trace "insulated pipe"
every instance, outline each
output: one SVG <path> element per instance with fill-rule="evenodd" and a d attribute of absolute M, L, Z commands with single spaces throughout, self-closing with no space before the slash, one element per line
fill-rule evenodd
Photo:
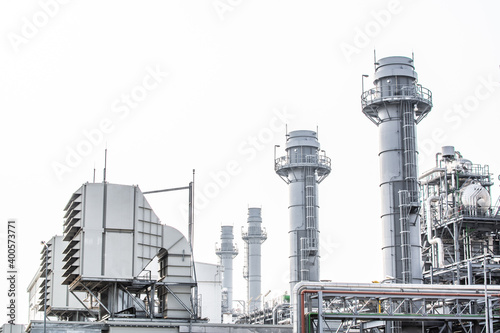
<path fill-rule="evenodd" d="M 472 286 L 441 285 L 403 284 L 387 284 L 389 285 L 377 284 L 356 283 L 348 284 L 317 282 L 298 282 L 293 289 L 292 298 L 296 305 L 293 309 L 293 333 L 306 333 L 306 328 L 304 318 L 305 314 L 304 307 L 305 294 L 310 293 L 316 293 L 320 291 L 327 294 L 338 294 L 365 295 L 384 296 L 388 297 L 393 296 L 405 296 L 454 297 L 471 297 L 476 298 L 481 297 L 485 297 L 484 289 Z M 489 286 L 488 296 L 492 297 L 500 297 L 500 288 Z"/>
<path fill-rule="evenodd" d="M 278 310 L 282 310 L 286 304 L 287 307 L 289 307 L 289 304 L 282 303 L 280 304 L 275 305 L 272 311 L 273 325 L 277 325 L 278 323 Z"/>
<path fill-rule="evenodd" d="M 446 172 L 446 168 L 433 168 L 423 173 L 419 178 L 422 179 L 426 177 L 435 172 Z"/>
<path fill-rule="evenodd" d="M 426 225 L 427 223 L 427 237 L 430 244 L 432 245 L 436 244 L 438 249 L 438 267 L 444 267 L 444 248 L 443 243 L 441 238 L 436 237 L 432 238 L 432 223 L 431 206 L 433 202 L 437 202 L 440 200 L 440 196 L 432 196 L 427 199 Z"/>
<path fill-rule="evenodd" d="M 439 153 L 436 153 L 436 167 L 439 167 L 439 159 L 438 157 L 443 154 L 441 152 L 437 152 Z"/>
<path fill-rule="evenodd" d="M 434 168 L 430 170 L 429 170 L 424 173 L 419 177 L 420 183 L 422 185 L 424 185 L 428 183 L 430 181 L 423 179 L 430 175 L 437 172 L 446 174 L 446 169 L 444 168 Z"/>

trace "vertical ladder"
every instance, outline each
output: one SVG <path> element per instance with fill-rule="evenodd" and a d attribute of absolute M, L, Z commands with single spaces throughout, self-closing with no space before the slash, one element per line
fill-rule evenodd
<path fill-rule="evenodd" d="M 409 192 L 409 197 L 410 203 L 414 203 L 418 205 L 419 198 L 418 193 L 417 164 L 416 157 L 415 128 L 414 111 L 410 102 L 405 101 L 400 105 L 402 106 L 403 120 L 402 124 L 403 128 L 403 148 L 404 152 L 403 156 L 404 172 L 404 177 L 406 188 Z"/>
<path fill-rule="evenodd" d="M 418 199 L 418 186 L 416 156 L 415 133 L 415 121 L 414 112 L 410 101 L 402 101 L 401 105 L 402 119 L 402 130 L 403 152 L 403 177 L 405 185 L 404 189 L 399 191 L 400 215 L 400 221 L 402 273 L 402 278 L 404 283 L 412 283 L 412 273 L 410 231 L 410 225 L 411 221 L 410 216 L 412 207 L 417 207 L 419 204 Z"/>
<path fill-rule="evenodd" d="M 409 191 L 405 190 L 399 191 L 400 213 L 400 225 L 401 247 L 402 273 L 402 277 L 403 283 L 412 283 L 411 257 L 410 229 L 409 223 L 410 211 L 410 196 Z"/>
<path fill-rule="evenodd" d="M 301 280 L 306 281 L 310 280 L 309 271 L 309 263 L 310 257 L 316 255 L 318 248 L 318 238 L 316 214 L 316 181 L 315 168 L 307 166 L 304 169 L 305 185 L 305 206 L 306 228 L 306 237 L 301 238 Z M 316 162 L 315 156 L 306 156 L 307 164 Z"/>
<path fill-rule="evenodd" d="M 245 280 L 248 280 L 249 276 L 249 272 L 248 268 L 249 264 L 249 249 L 248 240 L 244 240 L 245 243 L 244 248 L 244 253 L 245 253 L 244 257 L 243 276 Z"/>
<path fill-rule="evenodd" d="M 317 251 L 317 232 L 316 209 L 316 182 L 315 171 L 312 167 L 307 167 L 306 170 L 305 189 L 306 187 L 306 219 L 307 237 L 309 241 L 309 247 L 311 251 Z"/>

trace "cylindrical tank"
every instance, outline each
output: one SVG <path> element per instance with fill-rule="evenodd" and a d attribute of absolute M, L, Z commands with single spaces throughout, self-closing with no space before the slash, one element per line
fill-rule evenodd
<path fill-rule="evenodd" d="M 453 158 L 455 154 L 455 150 L 454 146 L 442 146 L 442 156 L 448 158 Z"/>
<path fill-rule="evenodd" d="M 375 88 L 362 93 L 362 105 L 363 113 L 379 127 L 379 158 L 380 164 L 381 216 L 383 227 L 383 253 L 384 275 L 394 278 L 394 282 L 413 283 L 422 283 L 419 209 L 417 157 L 416 130 L 416 124 L 425 117 L 432 107 L 431 92 L 417 84 L 417 74 L 414 69 L 413 60 L 409 58 L 397 56 L 380 59 L 376 64 L 374 84 Z"/>
<path fill-rule="evenodd" d="M 248 227 L 247 231 L 242 231 L 242 237 L 246 244 L 246 261 L 245 259 L 246 266 L 244 270 L 244 276 L 247 280 L 248 311 L 251 312 L 260 308 L 261 284 L 261 245 L 267 238 L 266 231 L 261 227 L 262 223 L 261 208 L 248 208 L 248 220 L 247 218 Z"/>
<path fill-rule="evenodd" d="M 461 191 L 461 201 L 465 208 L 474 211 L 478 212 L 483 213 L 487 211 L 491 204 L 491 199 L 488 190 L 484 187 L 477 181 L 474 181 L 462 187 Z"/>
<path fill-rule="evenodd" d="M 223 297 L 224 301 L 222 307 L 222 313 L 230 313 L 232 310 L 233 268 L 233 259 L 237 256 L 238 252 L 237 247 L 233 243 L 234 236 L 233 233 L 233 226 L 221 226 L 221 242 L 220 247 L 216 247 L 216 254 L 219 256 L 221 265 L 223 269 L 222 280 L 222 288 L 228 297 Z"/>
<path fill-rule="evenodd" d="M 319 236 L 317 184 L 323 180 L 330 173 L 331 167 L 330 158 L 320 154 L 320 145 L 318 141 L 316 132 L 307 130 L 298 130 L 287 133 L 286 156 L 279 158 L 275 161 L 275 171 L 289 186 L 289 213 L 290 269 L 290 294 L 295 284 L 301 281 L 319 281 Z"/>

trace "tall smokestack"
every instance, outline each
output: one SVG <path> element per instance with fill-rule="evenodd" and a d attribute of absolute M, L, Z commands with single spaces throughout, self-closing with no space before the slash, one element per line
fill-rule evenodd
<path fill-rule="evenodd" d="M 262 228 L 261 208 L 248 208 L 248 220 L 247 218 L 248 227 L 247 231 L 242 231 L 242 238 L 245 242 L 245 263 L 243 275 L 247 282 L 247 302 L 249 312 L 260 309 L 261 283 L 261 245 L 267 238 L 266 230 Z"/>
<path fill-rule="evenodd" d="M 221 226 L 221 243 L 220 247 L 216 247 L 216 254 L 219 256 L 221 265 L 223 267 L 222 284 L 223 293 L 222 308 L 222 314 L 232 313 L 232 300 L 233 278 L 233 259 L 238 255 L 238 249 L 233 243 L 234 236 L 233 233 L 233 226 Z"/>
<path fill-rule="evenodd" d="M 289 186 L 289 216 L 290 226 L 289 230 L 290 244 L 290 294 L 294 287 L 299 281 L 319 281 L 319 245 L 317 184 L 330 174 L 331 167 L 330 158 L 320 154 L 321 151 L 316 132 L 307 130 L 298 130 L 287 133 L 286 155 L 275 160 L 275 171 Z"/>
<path fill-rule="evenodd" d="M 416 125 L 430 112 L 432 105 L 432 96 L 430 91 L 417 83 L 417 78 L 412 59 L 406 57 L 394 56 L 384 58 L 375 63 L 374 88 L 363 92 L 361 99 L 363 113 L 374 123 L 379 127 L 379 148 L 381 201 L 382 207 L 381 216 L 383 227 L 383 243 L 382 247 L 383 255 L 384 273 L 387 278 L 399 283 L 422 283 L 422 276 L 419 207 L 420 209 L 417 161 Z"/>

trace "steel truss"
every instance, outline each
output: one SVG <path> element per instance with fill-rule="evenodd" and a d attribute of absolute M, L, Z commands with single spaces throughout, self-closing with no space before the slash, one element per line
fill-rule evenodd
<path fill-rule="evenodd" d="M 450 332 L 479 333 L 500 320 L 500 286 L 487 286 L 486 297 L 484 286 L 439 286 L 400 284 L 348 284 L 344 285 L 336 284 L 314 284 L 308 285 L 302 284 L 297 291 L 299 309 L 297 314 L 299 319 L 297 323 L 300 328 L 297 332 L 303 333 L 310 332 L 327 332 L 346 333 L 353 329 L 361 331 L 368 331 L 376 328 L 380 331 L 391 333 L 404 331 L 409 327 L 415 327 L 438 332 Z M 321 306 L 307 309 L 307 299 L 315 299 Z"/>
<path fill-rule="evenodd" d="M 187 286 L 194 287 L 196 283 L 170 283 L 153 280 L 139 279 L 108 279 L 104 278 L 96 279 L 85 279 L 77 278 L 70 286 L 70 291 L 77 299 L 82 304 L 86 307 L 89 314 L 97 320 L 131 317 L 142 318 L 161 318 L 162 308 L 167 305 L 162 303 L 160 295 L 166 293 L 171 294 L 182 307 L 190 314 L 191 320 L 198 320 L 197 315 L 193 308 L 193 304 L 184 304 L 172 288 L 176 286 Z M 88 309 L 78 297 L 75 291 L 84 291 L 98 303 L 101 310 L 99 316 L 96 315 L 95 310 Z M 113 296 L 116 296 L 118 289 L 128 296 L 132 300 L 134 306 L 127 309 L 116 309 L 117 305 L 113 300 Z M 108 302 L 104 301 L 108 298 Z"/>

